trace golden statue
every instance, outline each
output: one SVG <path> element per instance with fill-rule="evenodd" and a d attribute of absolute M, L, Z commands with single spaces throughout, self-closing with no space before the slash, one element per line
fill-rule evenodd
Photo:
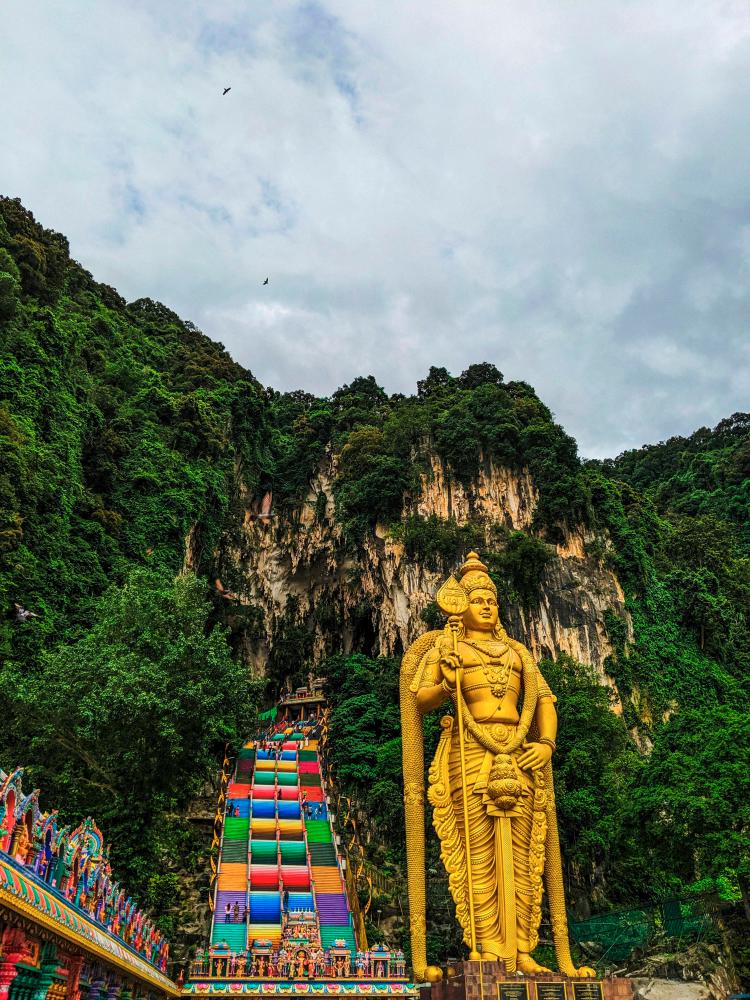
<path fill-rule="evenodd" d="M 430 631 L 415 641 L 403 656 L 400 683 L 409 895 L 413 965 L 416 978 L 437 981 L 442 972 L 426 963 L 425 847 L 424 838 L 424 754 L 421 716 L 452 699 L 456 712 L 441 719 L 442 734 L 429 773 L 429 799 L 453 898 L 472 960 L 504 961 L 506 971 L 527 974 L 549 972 L 531 958 L 538 941 L 543 890 L 546 885 L 556 956 L 560 972 L 572 976 L 594 976 L 594 970 L 574 967 L 570 954 L 551 764 L 557 728 L 556 700 L 527 649 L 507 635 L 499 622 L 496 588 L 476 553 L 470 553 L 457 581 L 451 576 L 437 594 L 437 603 L 449 617 L 445 630 Z"/>

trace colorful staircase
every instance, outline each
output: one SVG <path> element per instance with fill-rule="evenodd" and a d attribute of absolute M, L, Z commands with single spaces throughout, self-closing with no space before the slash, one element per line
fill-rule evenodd
<path fill-rule="evenodd" d="M 301 740 L 290 739 L 282 743 L 280 753 L 248 746 L 238 756 L 234 777 L 227 790 L 227 809 L 221 845 L 211 942 L 215 945 L 225 942 L 233 952 L 252 950 L 254 942 L 269 941 L 277 948 L 282 937 L 282 914 L 284 891 L 289 893 L 289 910 L 313 910 L 318 916 L 323 949 L 343 940 L 354 956 L 357 947 L 344 881 L 321 779 L 316 740 L 303 749 Z M 240 922 L 234 922 L 235 902 L 239 908 Z M 225 919 L 227 902 L 230 907 L 230 920 Z"/>
<path fill-rule="evenodd" d="M 246 947 L 247 936 L 246 931 L 248 865 L 248 847 L 250 816 L 250 784 L 246 779 L 252 770 L 255 754 L 253 749 L 244 749 L 239 755 L 234 778 L 227 788 L 226 814 L 222 834 L 211 941 L 212 945 L 225 942 L 232 951 L 243 951 Z"/>
<path fill-rule="evenodd" d="M 305 824 L 312 876 L 316 899 L 316 908 L 320 924 L 321 942 L 324 948 L 332 946 L 336 940 L 344 940 L 353 955 L 356 951 L 356 943 L 346 890 L 336 850 L 331 822 L 323 804 L 322 813 L 327 818 L 315 819 L 306 818 Z M 323 802 L 322 784 L 317 749 L 301 750 L 299 767 L 301 794 L 306 793 L 307 801 L 311 803 Z"/>

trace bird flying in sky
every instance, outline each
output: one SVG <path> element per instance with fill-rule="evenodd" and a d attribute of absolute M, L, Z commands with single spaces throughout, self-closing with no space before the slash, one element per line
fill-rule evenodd
<path fill-rule="evenodd" d="M 224 88 L 222 96 L 224 96 L 231 90 L 231 86 Z"/>
<path fill-rule="evenodd" d="M 269 283 L 269 279 L 267 276 L 266 278 L 262 284 L 265 286 L 266 285 Z"/>

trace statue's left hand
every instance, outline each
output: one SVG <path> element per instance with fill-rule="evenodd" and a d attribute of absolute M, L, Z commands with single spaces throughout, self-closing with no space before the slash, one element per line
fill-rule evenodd
<path fill-rule="evenodd" d="M 518 765 L 524 770 L 536 771 L 541 769 L 550 761 L 552 754 L 552 749 L 548 745 L 532 742 L 524 744 L 524 751 L 518 759 Z"/>

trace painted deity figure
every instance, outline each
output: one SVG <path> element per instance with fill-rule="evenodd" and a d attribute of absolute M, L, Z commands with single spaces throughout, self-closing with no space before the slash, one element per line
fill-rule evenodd
<path fill-rule="evenodd" d="M 504 961 L 507 972 L 530 974 L 546 972 L 531 956 L 537 943 L 543 891 L 546 886 L 559 971 L 569 975 L 594 976 L 593 970 L 575 968 L 570 955 L 551 767 L 557 729 L 556 700 L 527 649 L 507 635 L 500 623 L 496 587 L 476 553 L 470 553 L 457 581 L 451 577 L 437 595 L 438 604 L 449 617 L 446 627 L 419 637 L 405 653 L 401 671 L 401 707 L 413 965 L 416 977 L 437 980 L 441 970 L 427 966 L 425 943 L 424 804 L 422 715 L 451 702 L 455 711 L 441 720 L 442 735 L 429 773 L 429 799 L 452 894 L 471 958 Z"/>

